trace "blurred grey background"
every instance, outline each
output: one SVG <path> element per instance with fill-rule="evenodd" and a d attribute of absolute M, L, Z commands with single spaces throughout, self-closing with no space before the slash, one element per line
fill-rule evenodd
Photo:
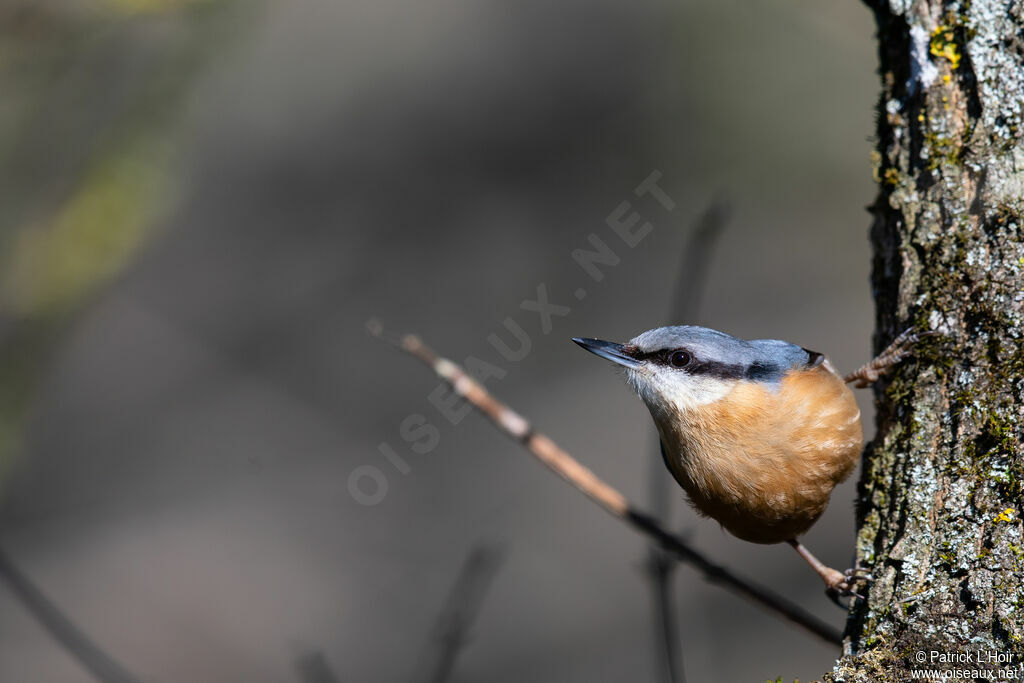
<path fill-rule="evenodd" d="M 451 426 L 427 398 L 439 382 L 423 367 L 367 337 L 363 323 L 375 315 L 393 332 L 415 331 L 453 360 L 474 355 L 506 371 L 487 385 L 635 502 L 645 503 L 653 429 L 646 410 L 614 371 L 568 341 L 572 335 L 623 340 L 657 325 L 690 321 L 749 338 L 778 337 L 826 352 L 842 370 L 868 359 L 872 326 L 866 204 L 873 198 L 868 141 L 877 89 L 871 16 L 859 3 L 714 0 L 617 2 L 397 1 L 0 1 L 0 140 L 2 173 L 0 307 L 0 548 L 90 637 L 143 681 L 299 681 L 311 655 L 343 681 L 426 681 L 438 644 L 437 622 L 469 551 L 480 543 L 498 545 L 501 554 L 451 681 L 657 681 L 643 540 L 555 478 L 475 413 Z M 829 669 L 838 652 L 681 567 L 675 574 L 685 671 L 689 681 L 809 680 Z M 706 552 L 841 627 L 845 614 L 826 600 L 818 579 L 788 547 L 744 544 L 691 513 L 678 494 L 671 524 Z M 0 681 L 92 681 L 0 584 Z M 669 320 L 669 306 L 689 228 L 715 195 L 727 198 L 733 212 L 715 250 L 695 320 Z M 852 479 L 806 540 L 832 566 L 849 566 L 853 542 Z M 486 340 L 508 317 L 529 333 L 532 348 L 521 361 L 505 362 Z M 594 233 L 622 258 L 594 283 L 571 257 Z M 625 200 L 654 227 L 634 249 L 625 246 L 605 220 Z M 419 454 L 402 438 L 401 423 L 417 413 L 440 431 L 437 448 Z M 542 284 L 552 302 L 570 307 L 546 335 L 536 314 L 520 307 Z M 676 207 L 672 212 L 632 190 L 655 170 Z M 378 448 L 386 442 L 408 466 L 404 475 Z M 869 435 L 873 431 L 868 394 L 860 393 Z"/>

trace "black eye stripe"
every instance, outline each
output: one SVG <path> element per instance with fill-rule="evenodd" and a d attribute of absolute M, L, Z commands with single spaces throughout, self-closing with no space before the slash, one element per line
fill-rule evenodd
<path fill-rule="evenodd" d="M 686 370 L 694 374 L 696 374 L 713 377 L 717 379 L 740 379 L 745 377 L 745 366 L 738 364 L 730 364 L 714 361 L 706 361 L 702 362 L 696 361 Z"/>
<path fill-rule="evenodd" d="M 648 351 L 641 351 L 635 347 L 626 347 L 626 353 L 638 361 L 648 361 L 690 374 L 706 376 L 724 380 L 748 379 L 754 381 L 763 380 L 769 380 L 778 375 L 780 369 L 776 366 L 758 362 L 753 363 L 748 366 L 741 364 L 730 364 L 717 361 L 703 361 L 698 359 L 686 349 L 680 348 L 673 348 Z M 672 354 L 678 351 L 682 351 L 690 355 L 690 362 L 683 367 L 675 367 L 671 362 Z"/>
<path fill-rule="evenodd" d="M 757 362 L 754 362 L 745 371 L 744 378 L 752 380 L 770 380 L 778 374 L 778 368 L 773 366 Z"/>
<path fill-rule="evenodd" d="M 626 354 L 638 361 L 652 361 L 659 363 L 667 361 L 667 355 L 677 349 L 665 349 L 650 351 L 642 351 L 635 346 L 626 345 L 623 349 Z"/>

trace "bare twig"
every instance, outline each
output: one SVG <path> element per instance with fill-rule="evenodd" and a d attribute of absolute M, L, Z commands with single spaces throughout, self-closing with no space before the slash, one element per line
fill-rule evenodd
<path fill-rule="evenodd" d="M 782 597 L 742 579 L 724 567 L 717 565 L 695 550 L 686 542 L 667 531 L 651 516 L 632 507 L 621 493 L 599 478 L 546 436 L 533 430 L 527 420 L 497 400 L 480 384 L 452 361 L 439 356 L 414 335 L 408 334 L 397 338 L 386 334 L 379 322 L 372 320 L 366 324 L 370 333 L 411 355 L 427 365 L 456 392 L 510 436 L 524 445 L 535 457 L 608 512 L 656 541 L 679 560 L 696 567 L 708 581 L 722 585 L 750 599 L 770 611 L 786 618 L 831 644 L 841 644 L 841 635 L 838 630 Z"/>
<path fill-rule="evenodd" d="M 664 677 L 670 683 L 685 683 L 685 675 L 679 630 L 674 607 L 675 603 L 672 580 L 672 571 L 676 565 L 670 554 L 653 543 L 648 553 L 646 566 L 651 588 L 652 611 L 656 631 L 660 633 L 660 638 L 655 638 L 655 649 L 656 661 L 664 663 Z"/>
<path fill-rule="evenodd" d="M 53 638 L 96 679 L 102 683 L 138 683 L 139 681 L 108 655 L 52 603 L 10 560 L 0 549 L 0 579 L 7 583 L 12 592 Z"/>
<path fill-rule="evenodd" d="M 729 210 L 727 204 L 720 199 L 712 202 L 699 217 L 690 232 L 684 249 L 670 310 L 671 318 L 668 324 L 686 324 L 695 316 L 707 278 L 711 252 L 728 219 Z M 664 662 L 664 676 L 667 683 L 685 683 L 685 675 L 681 642 L 674 606 L 672 574 L 676 564 L 658 544 L 650 544 L 646 565 L 651 588 L 652 611 L 655 629 L 662 635 L 655 640 L 657 662 Z M 651 514 L 662 526 L 668 526 L 671 514 L 670 493 L 675 485 L 664 464 L 664 454 L 660 441 L 650 457 L 649 490 Z"/>
<path fill-rule="evenodd" d="M 466 643 L 469 631 L 477 615 L 490 584 L 498 570 L 501 560 L 501 553 L 495 548 L 481 545 L 473 548 L 466 559 L 438 620 L 436 629 L 437 651 L 436 661 L 428 669 L 428 683 L 444 683 L 450 679 L 457 658 Z"/>
<path fill-rule="evenodd" d="M 684 251 L 670 312 L 677 319 L 670 324 L 683 324 L 695 315 L 704 288 L 707 282 L 707 273 L 711 262 L 710 254 L 730 216 L 729 204 L 720 198 L 714 200 L 700 216 L 691 232 Z"/>

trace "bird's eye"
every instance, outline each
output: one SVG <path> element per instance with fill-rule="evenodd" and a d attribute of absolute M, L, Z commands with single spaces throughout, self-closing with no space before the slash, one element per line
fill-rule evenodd
<path fill-rule="evenodd" d="M 675 350 L 669 356 L 669 364 L 673 367 L 678 368 L 682 368 L 686 366 L 691 362 L 692 358 L 691 354 L 683 350 Z"/>

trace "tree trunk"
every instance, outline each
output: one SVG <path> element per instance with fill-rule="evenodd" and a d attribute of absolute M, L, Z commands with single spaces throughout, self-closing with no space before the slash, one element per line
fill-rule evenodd
<path fill-rule="evenodd" d="M 1017 680 L 1024 678 L 1024 544 L 1021 521 L 1024 510 L 1024 273 L 1024 246 L 1021 239 L 1024 204 L 1024 10 L 1020 0 L 868 0 L 877 19 L 883 89 L 878 112 L 875 167 L 880 190 L 872 210 L 873 282 L 877 308 L 876 348 L 881 348 L 907 326 L 941 333 L 920 343 L 916 357 L 899 368 L 891 382 L 877 386 L 878 434 L 868 450 L 859 487 L 857 557 L 875 575 L 866 600 L 853 605 L 847 626 L 846 652 L 826 681 L 911 681 L 911 669 L 974 671 L 1012 669 Z"/>

